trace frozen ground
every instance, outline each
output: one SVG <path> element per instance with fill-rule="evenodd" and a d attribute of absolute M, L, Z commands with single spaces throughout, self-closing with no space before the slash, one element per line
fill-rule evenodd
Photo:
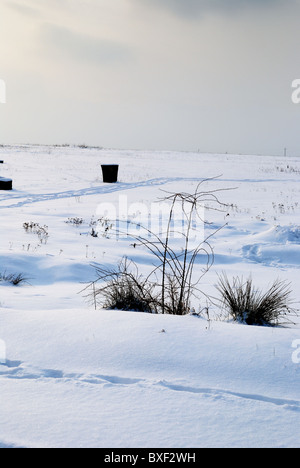
<path fill-rule="evenodd" d="M 250 156 L 112 150 L 69 147 L 15 146 L 0 148 L 0 157 L 5 163 L 0 168 L 0 176 L 13 178 L 14 191 L 0 193 L 1 236 L 0 255 L 0 273 L 21 273 L 30 278 L 29 284 L 14 286 L 0 281 L 0 380 L 1 390 L 0 413 L 0 447 L 157 447 L 175 448 L 198 447 L 299 447 L 300 407 L 300 318 L 290 317 L 292 321 L 279 328 L 254 327 L 233 323 L 212 306 L 210 311 L 211 321 L 191 315 L 182 317 L 93 309 L 80 292 L 86 282 L 94 279 L 93 262 L 105 265 L 115 265 L 125 254 L 136 261 L 143 272 L 152 261 L 143 249 L 135 249 L 126 238 L 92 237 L 90 223 L 98 217 L 104 202 L 119 209 L 121 200 L 129 209 L 128 218 L 144 222 L 143 206 L 149 208 L 162 194 L 161 189 L 173 191 L 193 191 L 201 179 L 219 176 L 205 187 L 215 190 L 233 188 L 219 193 L 221 201 L 230 205 L 225 213 L 206 211 L 204 216 L 212 223 L 207 232 L 229 223 L 212 238 L 216 263 L 201 283 L 205 292 L 216 294 L 215 285 L 218 273 L 225 271 L 229 277 L 238 275 L 246 277 L 251 273 L 254 283 L 264 289 L 277 278 L 291 282 L 295 307 L 299 309 L 300 257 L 300 159 Z M 119 183 L 103 184 L 100 164 L 119 163 Z M 32 222 L 47 227 L 48 237 L 24 229 L 23 224 Z M 79 226 L 67 222 L 71 217 L 83 219 Z M 194 307 L 206 306 L 205 302 Z"/>

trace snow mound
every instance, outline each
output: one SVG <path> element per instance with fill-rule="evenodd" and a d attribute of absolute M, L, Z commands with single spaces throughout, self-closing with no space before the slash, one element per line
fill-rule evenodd
<path fill-rule="evenodd" d="M 0 264 L 5 272 L 11 274 L 16 273 L 22 273 L 29 281 L 31 285 L 45 285 L 60 282 L 75 282 L 79 283 L 84 278 L 93 278 L 93 269 L 88 261 L 79 263 L 76 259 L 69 258 L 68 259 L 48 254 L 44 255 L 38 255 L 29 253 L 23 254 L 17 254 L 9 252 L 5 254 L 0 254 Z"/>
<path fill-rule="evenodd" d="M 274 226 L 267 230 L 254 236 L 253 237 L 259 242 L 273 243 L 280 244 L 285 244 L 292 243 L 300 245 L 300 226 L 294 225 L 290 225 L 288 226 Z"/>
<path fill-rule="evenodd" d="M 251 236 L 251 240 L 255 241 L 254 243 L 248 244 L 242 247 L 243 256 L 249 260 L 272 266 L 281 265 L 288 265 L 296 268 L 300 266 L 300 227 L 296 225 L 291 225 L 287 226 L 275 226 L 261 233 Z"/>
<path fill-rule="evenodd" d="M 243 247 L 243 254 L 245 258 L 252 261 L 262 263 L 268 266 L 272 266 L 281 265 L 290 266 L 296 268 L 300 268 L 300 245 L 263 245 L 257 244 L 255 245 L 247 245 Z"/>

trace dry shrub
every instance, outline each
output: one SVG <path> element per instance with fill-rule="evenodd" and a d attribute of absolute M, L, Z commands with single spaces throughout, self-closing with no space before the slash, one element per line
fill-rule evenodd
<path fill-rule="evenodd" d="M 225 273 L 219 277 L 219 281 L 216 287 L 221 295 L 222 301 L 225 308 L 229 313 L 233 320 L 250 325 L 267 325 L 271 326 L 278 325 L 281 319 L 289 314 L 292 310 L 290 306 L 290 293 L 291 295 L 290 285 L 283 281 L 278 280 L 274 281 L 270 288 L 265 292 L 254 287 L 251 277 L 244 281 L 244 278 L 234 277 L 231 284 Z"/>

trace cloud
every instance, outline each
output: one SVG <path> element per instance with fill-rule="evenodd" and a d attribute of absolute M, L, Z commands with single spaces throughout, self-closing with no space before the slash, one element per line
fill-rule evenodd
<path fill-rule="evenodd" d="M 246 9 L 260 8 L 273 8 L 279 6 L 287 6 L 288 3 L 293 4 L 297 3 L 297 0 L 272 0 L 132 0 L 133 2 L 156 7 L 162 8 L 171 12 L 176 15 L 190 19 L 198 17 L 210 12 L 232 13 L 239 12 Z"/>
<path fill-rule="evenodd" d="M 32 17 L 38 17 L 40 16 L 40 12 L 35 8 L 30 6 L 23 3 L 22 4 L 17 2 L 11 1 L 5 1 L 5 6 L 17 12 L 22 15 Z"/>
<path fill-rule="evenodd" d="M 132 56 L 130 49 L 123 44 L 105 39 L 102 39 L 74 31 L 66 27 L 55 25 L 51 23 L 44 23 L 40 31 L 40 40 L 43 47 L 57 56 L 96 64 L 107 64 L 127 60 Z"/>

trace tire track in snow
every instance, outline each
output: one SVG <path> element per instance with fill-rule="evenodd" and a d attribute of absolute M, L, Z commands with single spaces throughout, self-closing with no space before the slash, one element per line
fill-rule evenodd
<path fill-rule="evenodd" d="M 178 177 L 168 178 L 163 177 L 132 183 L 127 183 L 121 182 L 114 184 L 108 184 L 92 187 L 74 190 L 70 190 L 61 192 L 56 192 L 45 194 L 28 194 L 19 192 L 0 197 L 0 203 L 8 201 L 20 200 L 14 203 L 7 205 L 0 206 L 0 209 L 16 208 L 40 202 L 57 200 L 62 199 L 97 195 L 106 194 L 121 191 L 152 186 L 161 186 L 170 183 L 186 181 L 198 182 L 202 179 L 196 178 L 186 178 Z"/>
<path fill-rule="evenodd" d="M 61 199 L 110 193 L 119 191 L 152 186 L 157 186 L 164 185 L 169 183 L 189 181 L 194 182 L 199 182 L 203 181 L 203 178 L 195 177 L 196 178 L 173 177 L 170 178 L 160 177 L 134 183 L 119 182 L 115 184 L 107 184 L 94 187 L 64 191 L 62 192 L 54 192 L 46 194 L 36 194 L 26 193 L 14 190 L 7 194 L 1 194 L 0 199 L 0 203 L 13 200 L 20 200 L 19 202 L 8 205 L 0 206 L 0 209 L 9 208 L 16 208 L 40 202 Z M 282 179 L 234 179 L 217 178 L 218 183 L 219 182 L 250 183 L 282 182 Z M 296 182 L 292 179 L 290 180 L 285 180 L 285 182 Z"/>
<path fill-rule="evenodd" d="M 44 380 L 50 379 L 67 383 L 87 385 L 99 385 L 105 387 L 111 387 L 118 386 L 127 387 L 135 385 L 146 388 L 157 387 L 163 388 L 175 392 L 184 392 L 202 395 L 216 399 L 232 397 L 238 399 L 247 400 L 269 404 L 281 407 L 287 410 L 296 411 L 300 411 L 300 401 L 287 399 L 278 398 L 257 394 L 245 393 L 222 389 L 208 388 L 181 385 L 163 380 L 150 380 L 139 378 L 129 378 L 111 375 L 75 373 L 68 373 L 55 369 L 44 369 L 26 365 L 20 361 L 8 361 L 0 366 L 0 379 L 4 378 L 20 380 Z"/>
<path fill-rule="evenodd" d="M 159 384 L 169 389 L 174 391 L 195 393 L 202 394 L 210 395 L 214 397 L 231 396 L 238 398 L 262 402 L 284 407 L 286 409 L 296 411 L 300 411 L 300 401 L 268 397 L 263 395 L 246 393 L 235 392 L 227 390 L 220 389 L 204 388 L 191 387 L 178 385 L 169 383 L 162 380 Z"/>

